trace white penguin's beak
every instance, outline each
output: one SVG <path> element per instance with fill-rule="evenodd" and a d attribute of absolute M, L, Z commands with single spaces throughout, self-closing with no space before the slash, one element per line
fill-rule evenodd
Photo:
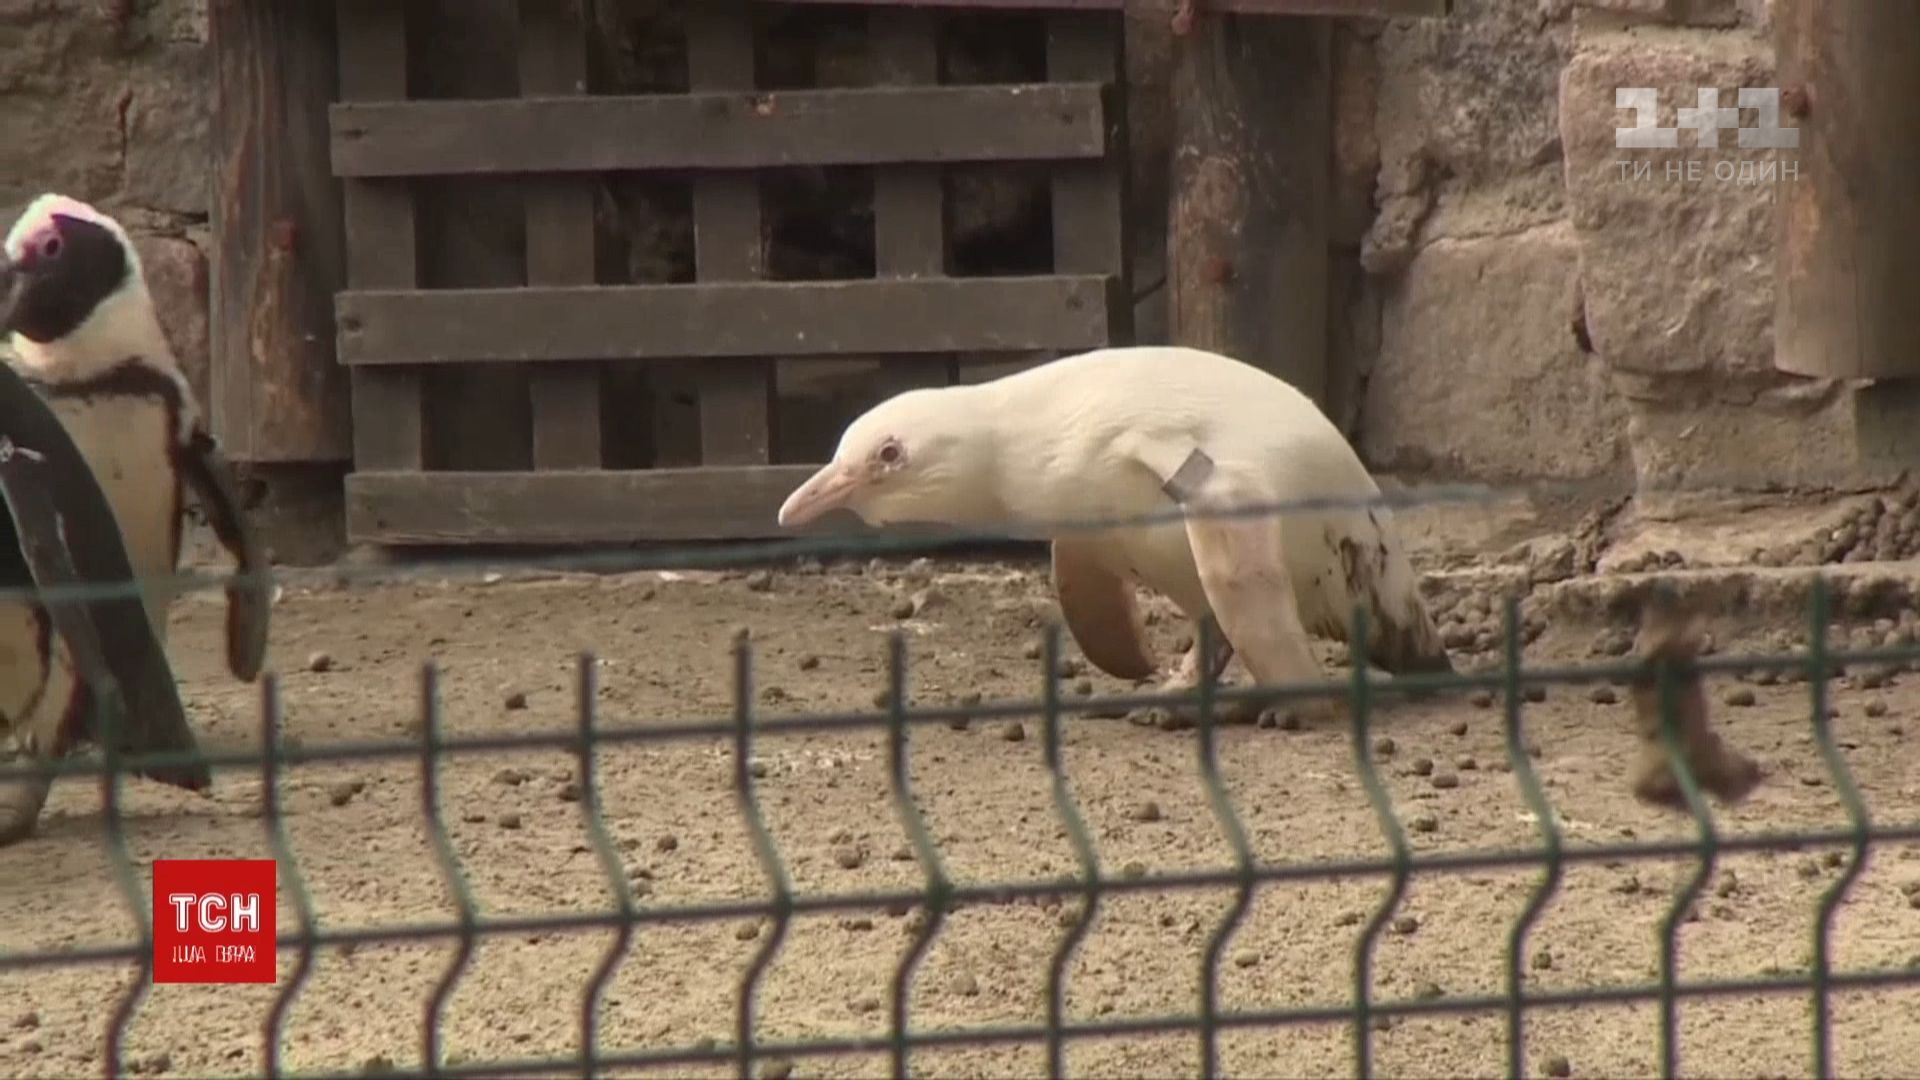
<path fill-rule="evenodd" d="M 810 523 L 832 510 L 846 507 L 864 479 L 859 470 L 837 462 L 824 466 L 789 495 L 777 513 L 780 527 L 799 527 Z"/>

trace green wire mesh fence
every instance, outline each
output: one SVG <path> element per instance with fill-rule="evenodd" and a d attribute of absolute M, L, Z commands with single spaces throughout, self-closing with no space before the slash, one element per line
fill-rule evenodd
<path fill-rule="evenodd" d="M 1186 1034 L 1196 1041 L 1202 1075 L 1220 1075 L 1220 1037 L 1241 1030 L 1344 1022 L 1350 1032 L 1353 1075 L 1375 1076 L 1376 1020 L 1385 1017 L 1503 1014 L 1507 1074 L 1525 1076 L 1529 1013 L 1568 1006 L 1656 1003 L 1660 1075 L 1679 1074 L 1678 1010 L 1682 1000 L 1755 995 L 1804 995 L 1815 1076 L 1835 1075 L 1831 995 L 1838 990 L 1920 985 L 1920 969 L 1833 970 L 1831 943 L 1834 917 L 1876 844 L 1920 841 L 1920 822 L 1875 823 L 1835 739 L 1826 703 L 1826 676 L 1836 664 L 1912 661 L 1919 650 L 1833 651 L 1825 642 L 1832 597 L 1819 578 L 1811 589 L 1809 649 L 1799 656 L 1715 656 L 1657 670 L 1665 723 L 1661 736 L 1698 839 L 1569 844 L 1525 744 L 1525 687 L 1647 676 L 1642 661 L 1531 668 L 1522 663 L 1523 634 L 1517 599 L 1505 600 L 1503 661 L 1496 670 L 1373 681 L 1355 645 L 1349 685 L 1351 763 L 1389 849 L 1388 857 L 1288 863 L 1257 859 L 1215 755 L 1221 706 L 1256 694 L 1203 681 L 1194 691 L 1064 699 L 1053 673 L 1063 653 L 1058 626 L 1047 627 L 1041 659 L 1043 694 L 1036 700 L 909 708 L 906 639 L 890 635 L 886 707 L 875 711 L 756 718 L 753 644 L 735 641 L 731 718 L 608 727 L 598 715 L 594 656 L 577 659 L 577 728 L 570 734 L 518 733 L 450 739 L 444 729 L 437 667 L 421 669 L 419 739 L 293 747 L 284 740 L 279 681 L 266 674 L 261 689 L 262 753 L 203 753 L 215 770 L 256 771 L 264 783 L 264 824 L 298 927 L 278 935 L 278 949 L 295 957 L 264 1022 L 265 1072 L 285 1076 L 285 1029 L 321 947 L 450 940 L 457 949 L 421 1012 L 421 1071 L 394 1070 L 393 1076 L 597 1075 L 615 1067 L 730 1065 L 745 1077 L 770 1060 L 884 1051 L 892 1075 L 907 1075 L 913 1050 L 1019 1044 L 1043 1047 L 1049 1076 L 1065 1075 L 1068 1044 L 1107 1037 Z M 291 764 L 416 759 L 430 844 L 459 915 L 452 920 L 337 930 L 322 926 L 285 825 L 284 774 Z M 439 773 L 449 755 L 543 749 L 575 755 L 584 828 L 615 902 L 602 911 L 508 916 L 482 915 L 443 815 Z M 1217 824 L 1234 854 L 1231 868 L 1134 876 L 1108 873 L 1063 765 L 1062 724 L 1067 716 L 1183 704 L 1197 705 L 1196 766 Z M 1033 715 L 1043 717 L 1038 750 L 1051 777 L 1051 802 L 1079 865 L 1072 878 L 964 883 L 953 880 L 909 781 L 908 746 L 917 728 L 956 720 Z M 1806 672 L 1811 733 L 1848 820 L 1847 828 L 1723 836 L 1681 749 L 1673 689 L 1688 674 L 1737 671 Z M 635 895 L 605 820 L 594 751 L 611 745 L 729 739 L 732 790 L 767 889 L 720 902 L 648 905 Z M 756 740 L 776 735 L 884 729 L 891 802 L 925 882 L 920 888 L 836 893 L 796 891 L 760 799 L 752 762 Z M 1504 705 L 1502 735 L 1511 776 L 1538 824 L 1539 844 L 1531 849 L 1414 852 L 1370 747 L 1376 698 L 1476 689 L 1493 692 Z M 1723 855 L 1843 843 L 1851 853 L 1815 911 L 1810 969 L 1805 975 L 1685 981 L 1678 974 L 1680 927 Z M 616 935 L 579 996 L 577 1056 L 450 1064 L 443 1049 L 443 1018 L 479 942 L 494 937 L 592 929 Z M 1044 898 L 1081 904 L 1046 965 L 1044 1023 L 936 1030 L 914 1028 L 907 991 L 955 904 Z M 758 991 L 797 916 L 911 905 L 926 913 L 890 978 L 884 1029 L 862 1037 L 775 1041 L 757 1036 Z M 1223 955 L 1259 886 L 1338 878 L 1384 880 L 1384 892 L 1363 925 L 1352 956 L 1350 998 L 1294 1008 L 1223 1009 L 1217 987 Z M 761 918 L 769 928 L 740 978 L 730 1042 L 626 1050 L 600 1045 L 605 993 L 635 936 L 656 925 Z M 1651 983 L 1550 990 L 1531 988 L 1523 959 L 1529 935 L 1574 865 L 1691 856 L 1696 870 L 1672 899 L 1660 926 L 1659 978 Z M 1107 898 L 1150 892 L 1226 888 L 1236 897 L 1205 941 L 1195 1010 L 1190 1014 L 1069 1019 L 1065 996 L 1070 964 Z M 1411 882 L 1421 875 L 1502 868 L 1538 869 L 1538 882 L 1507 934 L 1503 993 L 1379 1000 L 1373 974 L 1375 952 Z M 123 778 L 143 761 L 119 753 L 103 738 L 100 758 L 0 767 L 0 783 L 34 768 L 98 777 L 117 887 L 141 934 L 119 946 L 0 952 L 0 974 L 85 965 L 132 965 L 139 973 L 104 1023 L 106 1075 L 122 1075 L 126 1034 L 149 988 L 153 961 L 151 908 L 128 844 L 120 809 Z M 1270 705 L 1330 692 L 1325 688 L 1260 687 L 1257 700 Z M 1203 654 L 1217 647 L 1202 627 Z"/>

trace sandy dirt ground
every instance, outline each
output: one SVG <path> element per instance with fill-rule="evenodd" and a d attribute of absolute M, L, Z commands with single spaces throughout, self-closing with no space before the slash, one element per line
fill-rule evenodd
<path fill-rule="evenodd" d="M 767 715 L 870 708 L 886 681 L 887 631 L 907 631 L 916 703 L 1034 695 L 1043 676 L 1030 652 L 1048 605 L 1043 571 L 944 565 L 932 600 L 908 619 L 895 606 L 929 582 L 898 566 L 747 575 L 635 575 L 288 590 L 276 611 L 274 666 L 283 673 L 287 736 L 308 748 L 345 740 L 408 738 L 417 731 L 420 662 L 439 657 L 448 736 L 573 728 L 575 653 L 597 650 L 601 723 L 611 730 L 730 715 L 732 634 L 749 627 L 758 652 L 756 707 Z M 329 930 L 452 920 L 457 915 L 430 846 L 417 761 L 294 766 L 287 779 L 287 825 L 298 873 Z M 488 917 L 606 910 L 614 898 L 584 829 L 575 759 L 558 750 L 454 756 L 439 771 L 444 818 L 473 897 Z M 763 898 L 769 890 L 733 792 L 731 745 L 718 738 L 606 748 L 596 757 L 606 824 L 643 907 Z M 1050 791 L 1039 718 L 918 727 L 910 740 L 910 780 L 950 875 L 958 882 L 1054 878 L 1078 865 Z M 889 796 L 886 732 L 761 736 L 751 770 L 794 889 L 808 894 L 915 888 L 923 879 Z M 1108 873 L 1146 875 L 1231 866 L 1231 852 L 1198 778 L 1195 733 L 1084 716 L 1066 722 L 1063 751 L 1071 789 Z M 1538 832 L 1504 759 L 1500 711 L 1457 695 L 1387 708 L 1375 730 L 1395 741 L 1381 771 L 1418 852 L 1537 845 Z M 1387 854 L 1342 730 L 1222 729 L 1219 768 L 1260 861 L 1298 865 Z M 454 955 L 446 941 L 324 947 L 286 1019 L 288 1068 L 348 1072 L 419 1068 L 426 1003 Z M 576 1055 L 582 992 L 615 938 L 601 929 L 487 938 L 445 1005 L 444 1046 L 450 1063 Z M 1834 1066 L 1841 1076 L 1920 1076 L 1920 851 L 1877 848 L 1833 922 L 1832 959 L 1842 969 L 1909 970 L 1914 984 L 1834 995 Z M 607 989 L 599 1024 L 607 1050 L 660 1049 L 731 1040 L 741 975 L 769 933 L 764 921 L 734 919 L 640 925 Z M 923 914 L 881 908 L 796 917 L 758 992 L 758 1038 L 885 1037 L 890 982 Z M 1340 1005 L 1352 995 L 1354 949 L 1386 883 L 1360 878 L 1261 887 L 1221 958 L 1221 1010 Z M 910 1022 L 933 1029 L 1043 1023 L 1048 965 L 1075 907 L 1026 901 L 964 905 L 949 915 L 911 980 Z M 0 853 L 0 952 L 112 946 L 134 933 L 102 839 L 97 787 L 72 779 L 57 785 L 38 836 Z M 1067 971 L 1066 1015 L 1083 1021 L 1194 1012 L 1203 952 L 1233 889 L 1109 896 Z M 1372 984 L 1379 999 L 1501 993 L 1508 935 L 1541 872 L 1522 868 L 1415 876 L 1377 949 Z M 1658 977 L 1658 926 L 1694 864 L 1680 859 L 1572 865 L 1527 945 L 1528 981 L 1543 990 L 1646 984 Z M 1762 977 L 1808 970 L 1817 901 L 1842 872 L 1837 848 L 1725 856 L 1680 935 L 1681 978 Z M 1690 835 L 1690 824 L 1627 797 L 1628 705 L 1593 701 L 1591 687 L 1555 687 L 1524 716 L 1570 844 Z M 110 1013 L 132 979 L 129 966 L 95 965 L 0 973 L 0 1072 L 10 1076 L 100 1074 Z M 126 1038 L 131 1070 L 179 1075 L 258 1073 L 274 986 L 156 986 L 145 995 Z M 1728 834 L 1847 824 L 1809 735 L 1806 685 L 1763 685 L 1749 707 L 1716 709 L 1729 736 L 1772 770 L 1752 801 L 1719 817 Z M 1775 1077 L 1809 1072 L 1811 1009 L 1799 993 L 1690 1001 L 1680 1008 L 1681 1068 L 1688 1075 Z M 234 771 L 206 799 L 135 781 L 125 795 L 143 892 L 150 859 L 269 855 L 257 774 Z M 1878 690 L 1835 683 L 1836 731 L 1878 822 L 1920 821 L 1920 675 Z M 1640 1076 L 1658 1071 L 1656 1004 L 1539 1010 L 1528 1017 L 1527 1068 L 1531 1075 Z M 191 713 L 210 747 L 258 746 L 257 690 L 232 681 L 220 664 L 221 605 L 209 594 L 175 608 L 172 645 Z M 1502 1075 L 1505 1017 L 1496 1013 L 1395 1020 L 1370 1032 L 1381 1076 Z M 1353 1030 L 1333 1024 L 1228 1031 L 1219 1037 L 1221 1070 L 1234 1075 L 1351 1076 Z M 1184 1034 L 1072 1042 L 1066 1064 L 1075 1075 L 1192 1075 L 1200 1069 L 1197 1036 Z M 916 1051 L 911 1067 L 924 1076 L 1044 1075 L 1044 1048 L 1026 1045 Z M 761 1076 L 885 1076 L 889 1059 L 882 1052 L 764 1063 Z M 1531 659 L 1582 657 L 1592 631 L 1546 634 Z M 1066 697 L 1128 688 L 1079 673 L 1060 681 Z M 1166 652 L 1188 628 L 1164 617 L 1152 629 Z M 279 925 L 299 925 L 283 862 Z M 676 1075 L 731 1075 L 725 1066 L 663 1070 Z M 1716 705 L 1735 681 L 1714 679 Z"/>

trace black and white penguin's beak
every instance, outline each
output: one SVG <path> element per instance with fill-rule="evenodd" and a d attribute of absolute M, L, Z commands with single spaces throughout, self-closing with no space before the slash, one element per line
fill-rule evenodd
<path fill-rule="evenodd" d="M 28 274 L 7 258 L 4 252 L 0 252 L 0 334 L 10 333 L 12 329 L 12 320 L 16 307 L 28 284 Z"/>

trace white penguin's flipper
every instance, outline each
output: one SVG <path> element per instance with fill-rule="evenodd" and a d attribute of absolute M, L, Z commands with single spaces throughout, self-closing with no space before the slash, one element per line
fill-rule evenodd
<path fill-rule="evenodd" d="M 1100 559 L 1098 542 L 1089 538 L 1061 538 L 1052 541 L 1052 575 L 1055 592 L 1066 625 L 1089 662 L 1115 678 L 1136 680 L 1151 677 L 1157 665 L 1144 634 L 1131 583 L 1110 570 Z"/>
<path fill-rule="evenodd" d="M 252 682 L 262 667 L 267 646 L 273 587 L 269 562 L 245 513 L 230 465 L 211 437 L 198 426 L 177 454 L 181 477 L 192 490 L 218 540 L 233 558 L 239 579 L 228 584 L 227 655 L 230 671 L 241 681 Z"/>
<path fill-rule="evenodd" d="M 1287 564 L 1282 521 L 1276 515 L 1188 516 L 1185 525 L 1196 568 L 1219 628 L 1259 685 L 1325 682 L 1326 673 L 1311 650 L 1309 634 L 1301 619 L 1294 584 Z M 1222 511 L 1272 501 L 1216 470 L 1212 460 L 1198 446 L 1155 443 L 1136 447 L 1136 456 L 1162 480 L 1166 493 L 1185 509 L 1203 511 Z M 1294 712 L 1318 718 L 1338 718 L 1344 710 L 1342 701 L 1323 697 L 1293 707 Z"/>

